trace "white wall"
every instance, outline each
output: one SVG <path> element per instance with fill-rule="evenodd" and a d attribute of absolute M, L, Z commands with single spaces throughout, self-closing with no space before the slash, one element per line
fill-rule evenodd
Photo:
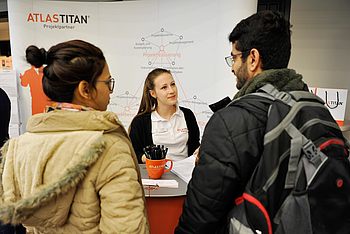
<path fill-rule="evenodd" d="M 331 88 L 339 88 L 350 89 L 350 59 L 349 60 L 350 48 L 350 0 L 291 0 L 291 9 L 292 39 L 292 55 L 289 67 L 295 69 L 304 76 L 305 81 L 311 86 Z M 345 120 L 350 120 L 350 90 L 348 94 Z"/>

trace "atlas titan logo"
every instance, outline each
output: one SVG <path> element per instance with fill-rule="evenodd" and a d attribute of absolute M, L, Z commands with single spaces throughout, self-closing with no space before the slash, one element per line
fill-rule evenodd
<path fill-rule="evenodd" d="M 77 24 L 88 24 L 89 15 L 85 15 L 67 14 L 63 14 L 55 13 L 51 14 L 35 13 L 30 12 L 27 18 L 27 22 L 40 23 L 58 23 Z"/>

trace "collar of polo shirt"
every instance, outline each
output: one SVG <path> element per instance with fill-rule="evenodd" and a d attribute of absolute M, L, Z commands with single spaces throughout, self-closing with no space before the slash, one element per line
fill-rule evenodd
<path fill-rule="evenodd" d="M 152 115 L 151 116 L 151 120 L 154 121 L 169 121 L 160 116 L 158 112 L 155 110 L 154 110 Z M 176 105 L 176 110 L 174 114 L 173 114 L 171 118 L 176 115 L 180 116 L 184 115 L 183 114 L 179 107 L 178 102 Z"/>

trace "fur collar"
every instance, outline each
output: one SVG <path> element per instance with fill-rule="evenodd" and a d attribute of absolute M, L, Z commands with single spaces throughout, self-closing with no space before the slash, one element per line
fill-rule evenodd
<path fill-rule="evenodd" d="M 244 85 L 236 94 L 234 97 L 234 99 L 238 98 L 250 93 L 256 92 L 256 90 L 268 83 L 274 85 L 277 89 L 281 91 L 304 90 L 307 86 L 302 80 L 302 75 L 296 73 L 295 70 L 284 68 L 286 69 L 272 69 L 264 71 L 248 81 Z"/>

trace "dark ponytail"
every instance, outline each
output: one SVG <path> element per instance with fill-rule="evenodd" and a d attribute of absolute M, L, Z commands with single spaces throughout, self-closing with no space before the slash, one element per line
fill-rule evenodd
<path fill-rule="evenodd" d="M 76 88 L 82 80 L 87 81 L 94 89 L 95 87 L 97 78 L 101 74 L 106 63 L 103 53 L 99 48 L 87 42 L 80 40 L 72 40 L 66 42 L 60 43 L 52 47 L 47 51 L 34 46 L 29 46 L 26 50 L 26 58 L 29 63 L 37 68 L 47 64 L 43 70 L 43 89 L 45 93 L 52 101 L 63 102 L 71 102 Z"/>

